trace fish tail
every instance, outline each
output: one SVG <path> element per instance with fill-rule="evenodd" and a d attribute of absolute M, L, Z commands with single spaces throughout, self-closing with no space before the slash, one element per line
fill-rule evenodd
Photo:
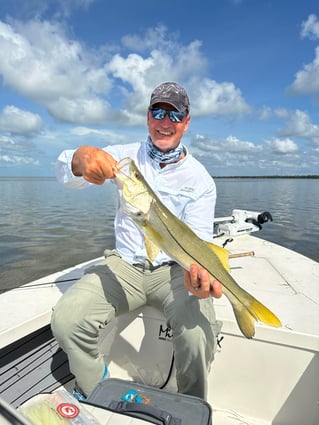
<path fill-rule="evenodd" d="M 250 301 L 249 306 L 240 304 L 233 305 L 235 316 L 240 329 L 246 338 L 252 338 L 255 333 L 255 322 L 258 321 L 270 326 L 275 327 L 281 327 L 282 325 L 278 317 L 265 306 L 253 297 L 252 296 Z"/>

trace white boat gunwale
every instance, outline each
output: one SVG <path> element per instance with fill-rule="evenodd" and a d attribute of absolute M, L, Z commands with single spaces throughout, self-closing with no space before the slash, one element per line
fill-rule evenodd
<path fill-rule="evenodd" d="M 238 224 L 233 215 L 220 219 L 224 235 L 217 239 L 221 243 L 227 239 L 235 239 L 225 247 L 234 253 L 254 250 L 255 256 L 246 258 L 242 257 L 231 260 L 232 273 L 239 284 L 245 288 L 263 302 L 281 318 L 284 326 L 280 328 L 271 328 L 259 323 L 256 326 L 256 336 L 251 340 L 245 339 L 241 334 L 236 323 L 231 307 L 226 297 L 215 301 L 216 316 L 223 321 L 222 335 L 224 339 L 213 363 L 210 384 L 209 399 L 214 410 L 216 425 L 240 424 L 244 422 L 250 425 L 291 424 L 317 425 L 319 421 L 319 406 L 316 398 L 319 393 L 319 384 L 316 379 L 319 373 L 319 325 L 318 321 L 319 313 L 319 263 L 283 247 L 250 234 L 240 234 L 247 224 Z M 38 330 L 50 333 L 49 328 L 52 308 L 60 297 L 83 273 L 85 268 L 102 261 L 103 256 L 74 266 L 1 294 L 2 304 L 5 308 L 0 310 L 0 342 L 1 352 L 28 338 L 33 331 Z M 164 318 L 148 307 L 132 314 L 132 322 L 138 331 L 143 331 L 145 321 L 152 321 L 156 329 Z M 110 360 L 110 369 L 122 374 L 124 379 L 131 378 L 123 365 L 127 359 L 118 359 L 117 363 L 114 358 Z M 275 282 L 267 282 L 267 277 L 260 275 L 260 269 L 264 269 Z M 258 373 L 268 384 L 268 388 L 263 388 L 257 379 Z M 132 342 L 129 335 L 126 343 L 138 350 L 139 343 Z M 231 370 L 240 381 L 231 381 L 235 377 L 224 375 L 227 370 Z M 64 353 L 54 346 L 51 352 L 63 357 Z M 253 372 L 245 378 L 243 373 L 251 368 Z M 244 219 L 247 212 L 236 210 Z M 232 228 L 241 235 L 233 238 Z M 127 337 L 128 331 L 123 328 L 121 336 Z M 167 389 L 174 388 L 174 379 L 169 384 Z M 248 400 L 240 394 L 246 392 Z M 252 387 L 245 383 L 244 379 L 248 380 Z M 248 271 L 254 270 L 256 276 Z M 217 394 L 213 388 L 218 388 Z M 262 283 L 258 284 L 259 277 Z"/>

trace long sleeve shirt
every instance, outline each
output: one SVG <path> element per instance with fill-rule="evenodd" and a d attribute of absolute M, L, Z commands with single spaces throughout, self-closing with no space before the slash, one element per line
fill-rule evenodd
<path fill-rule="evenodd" d="M 103 148 L 118 161 L 126 157 L 133 159 L 146 180 L 158 197 L 169 210 L 183 221 L 203 240 L 212 241 L 214 214 L 216 199 L 216 189 L 214 181 L 203 165 L 188 152 L 183 159 L 173 164 L 169 164 L 162 168 L 150 158 L 146 150 L 146 142 L 121 145 L 113 145 Z M 141 262 L 147 258 L 143 235 L 131 218 L 124 213 L 118 203 L 114 224 L 115 230 L 116 248 L 122 257 L 131 264 Z M 92 185 L 84 179 L 73 175 L 71 165 L 74 150 L 66 150 L 59 155 L 57 166 L 57 179 L 65 185 L 74 188 L 82 188 Z M 172 259 L 162 252 L 153 260 L 153 265 L 158 265 Z"/>

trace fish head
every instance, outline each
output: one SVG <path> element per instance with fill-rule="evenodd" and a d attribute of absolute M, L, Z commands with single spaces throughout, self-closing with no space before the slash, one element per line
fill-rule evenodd
<path fill-rule="evenodd" d="M 124 212 L 133 218 L 145 216 L 149 211 L 153 199 L 152 195 L 152 191 L 134 162 L 131 158 L 125 158 L 119 161 L 114 169 L 115 179 L 120 195 L 121 206 Z"/>

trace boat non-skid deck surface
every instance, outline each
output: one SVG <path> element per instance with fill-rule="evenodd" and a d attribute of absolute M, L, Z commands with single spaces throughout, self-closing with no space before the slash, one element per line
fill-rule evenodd
<path fill-rule="evenodd" d="M 2 398 L 10 402 L 15 408 L 31 397 L 40 392 L 50 392 L 55 390 L 65 383 L 71 380 L 74 376 L 70 373 L 66 354 L 59 348 L 57 343 L 53 337 L 49 326 L 45 327 L 1 350 L 0 361 L 0 393 Z"/>

